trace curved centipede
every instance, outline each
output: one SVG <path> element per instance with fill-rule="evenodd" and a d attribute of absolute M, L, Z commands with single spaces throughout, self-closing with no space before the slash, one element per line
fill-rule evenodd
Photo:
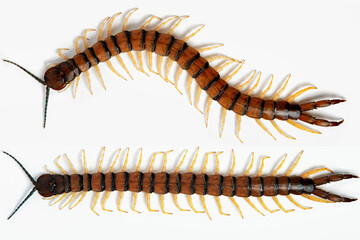
<path fill-rule="evenodd" d="M 111 57 L 115 56 L 130 77 L 132 77 L 119 54 L 126 53 L 130 58 L 137 70 L 147 74 L 144 69 L 142 51 L 148 52 L 149 68 L 150 72 L 157 74 L 166 81 L 171 83 L 180 91 L 177 86 L 181 73 L 186 69 L 188 76 L 187 92 L 191 103 L 190 88 L 194 78 L 198 85 L 196 100 L 194 104 L 197 109 L 202 88 L 209 96 L 206 108 L 206 119 L 208 119 L 210 107 L 213 99 L 222 106 L 222 115 L 220 137 L 225 123 L 226 110 L 231 110 L 237 114 L 236 135 L 239 139 L 240 124 L 242 114 L 255 119 L 257 124 L 271 136 L 275 138 L 259 119 L 269 120 L 277 131 L 284 136 L 291 139 L 295 139 L 283 131 L 274 120 L 286 121 L 299 129 L 313 133 L 321 133 L 315 130 L 310 129 L 298 123 L 298 121 L 324 127 L 337 126 L 344 121 L 331 121 L 313 116 L 308 111 L 340 103 L 346 101 L 339 99 L 329 99 L 298 104 L 293 102 L 298 96 L 315 87 L 307 87 L 298 91 L 285 100 L 278 100 L 288 83 L 290 75 L 281 89 L 270 98 L 264 97 L 271 87 L 272 78 L 268 87 L 257 97 L 252 94 L 260 82 L 261 72 L 253 87 L 246 92 L 240 91 L 243 87 L 249 84 L 256 72 L 252 75 L 250 79 L 237 87 L 232 87 L 227 83 L 241 68 L 244 62 L 223 56 L 219 56 L 208 58 L 203 57 L 200 53 L 220 46 L 222 44 L 204 48 L 193 48 L 186 42 L 201 30 L 203 26 L 183 39 L 177 39 L 173 34 L 181 21 L 188 17 L 170 17 L 161 22 L 152 30 L 145 30 L 153 19 L 162 20 L 152 15 L 139 29 L 128 31 L 127 26 L 129 18 L 137 9 L 133 9 L 125 18 L 121 32 L 112 36 L 112 25 L 115 19 L 120 13 L 105 20 L 99 30 L 97 42 L 89 48 L 86 36 L 87 32 L 95 29 L 86 30 L 83 36 L 77 38 L 75 43 L 76 55 L 71 58 L 64 56 L 61 51 L 65 49 L 59 49 L 58 53 L 65 61 L 55 65 L 46 71 L 43 80 L 35 76 L 19 65 L 8 60 L 4 61 L 14 64 L 25 71 L 46 87 L 46 96 L 44 116 L 44 128 L 46 121 L 47 104 L 50 89 L 59 90 L 64 90 L 74 82 L 76 95 L 80 73 L 85 73 L 91 93 L 92 92 L 88 70 L 94 67 L 105 89 L 104 81 L 100 72 L 99 64 L 105 62 L 117 76 L 126 79 L 121 74 L 117 72 L 110 61 Z M 239 65 L 228 77 L 221 77 L 220 72 L 226 67 L 234 63 Z M 174 82 L 169 81 L 168 76 L 174 61 L 179 65 Z M 152 70 L 152 53 L 159 56 L 157 63 L 157 72 Z M 223 64 L 216 68 L 210 67 L 210 62 L 220 59 L 225 60 Z M 165 67 L 166 71 L 162 74 L 163 57 L 170 58 Z M 173 21 L 171 29 L 167 32 L 161 32 L 162 28 Z M 85 50 L 81 52 L 78 45 L 81 39 L 84 43 Z M 103 39 L 102 34 L 107 23 L 108 25 L 107 37 Z M 134 56 L 132 52 L 136 52 L 138 57 L 138 63 Z"/>
<path fill-rule="evenodd" d="M 58 162 L 60 155 L 56 159 L 55 163 L 60 170 L 61 174 L 54 173 L 45 168 L 51 174 L 43 174 L 35 181 L 19 161 L 10 154 L 3 152 L 18 163 L 35 186 L 28 195 L 13 212 L 8 219 L 12 217 L 17 211 L 36 191 L 46 199 L 56 199 L 49 205 L 53 205 L 63 200 L 67 202 L 60 206 L 60 210 L 69 205 L 71 209 L 78 205 L 91 190 L 96 193 L 91 209 L 96 214 L 95 207 L 99 199 L 101 191 L 105 193 L 101 206 L 104 211 L 110 211 L 105 206 L 107 200 L 112 192 L 116 191 L 120 192 L 117 204 L 117 209 L 122 212 L 127 212 L 121 209 L 121 202 L 126 191 L 133 192 L 133 199 L 132 210 L 139 213 L 136 207 L 138 193 L 143 191 L 146 195 L 147 207 L 150 212 L 159 211 L 151 209 L 150 200 L 151 193 L 160 194 L 161 210 L 163 214 L 173 214 L 165 211 L 164 204 L 164 195 L 170 193 L 173 197 L 175 205 L 180 211 L 190 211 L 180 207 L 177 198 L 179 194 L 185 194 L 192 210 L 197 213 L 206 213 L 211 220 L 205 201 L 205 195 L 214 196 L 221 215 L 230 215 L 223 212 L 219 196 L 227 196 L 236 207 L 243 218 L 243 214 L 234 197 L 242 198 L 255 210 L 264 215 L 254 204 L 249 197 L 257 198 L 261 206 L 267 211 L 271 213 L 281 210 L 287 213 L 295 209 L 288 210 L 284 208 L 277 197 L 279 195 L 286 196 L 289 201 L 299 208 L 305 210 L 312 207 L 305 207 L 296 202 L 292 195 L 299 195 L 311 200 L 324 203 L 339 202 L 351 202 L 358 199 L 343 197 L 323 190 L 318 187 L 323 184 L 359 177 L 349 174 L 334 174 L 329 168 L 321 168 L 310 170 L 299 176 L 291 175 L 298 163 L 303 152 L 301 152 L 294 163 L 285 174 L 278 176 L 277 174 L 286 159 L 286 155 L 270 176 L 263 176 L 264 160 L 270 157 L 262 157 L 260 168 L 255 176 L 248 176 L 254 161 L 253 153 L 250 164 L 244 174 L 238 176 L 234 175 L 235 161 L 235 154 L 232 150 L 233 161 L 230 172 L 227 176 L 219 174 L 219 155 L 223 152 L 206 152 L 204 163 L 200 173 L 194 173 L 193 169 L 198 156 L 198 148 L 187 172 L 181 173 L 180 169 L 188 151 L 186 150 L 176 169 L 171 173 L 166 172 L 167 156 L 171 151 L 154 153 L 147 172 L 139 171 L 142 160 L 142 148 L 135 172 L 127 172 L 126 170 L 129 154 L 129 147 L 124 156 L 124 161 L 121 171 L 114 170 L 120 154 L 120 148 L 107 173 L 102 171 L 105 150 L 105 146 L 102 150 L 97 173 L 88 173 L 84 149 L 83 154 L 84 169 L 82 174 L 78 173 L 65 153 L 65 158 L 72 170 L 72 174 L 67 173 Z M 216 167 L 214 175 L 205 173 L 210 155 L 216 160 Z M 158 154 L 162 154 L 164 159 L 161 172 L 154 172 L 154 162 Z M 204 211 L 195 210 L 192 200 L 193 193 L 200 196 Z M 263 200 L 264 196 L 272 198 L 279 209 L 273 210 L 269 209 Z M 308 178 L 312 175 L 323 171 L 327 171 L 331 173 L 320 177 Z"/>

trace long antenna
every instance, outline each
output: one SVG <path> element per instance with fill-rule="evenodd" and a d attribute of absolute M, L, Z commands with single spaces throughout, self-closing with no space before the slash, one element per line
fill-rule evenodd
<path fill-rule="evenodd" d="M 34 179 L 30 174 L 18 160 L 10 154 L 4 151 L 2 152 L 7 155 L 13 159 L 22 169 L 26 174 L 34 185 L 36 185 L 36 181 Z"/>
<path fill-rule="evenodd" d="M 18 67 L 24 71 L 35 79 L 39 82 L 44 85 L 46 85 L 45 81 L 39 78 L 33 74 L 23 67 L 19 65 L 18 64 L 13 62 L 9 60 L 3 59 L 3 61 L 10 63 Z"/>
<path fill-rule="evenodd" d="M 50 88 L 48 87 L 46 87 L 45 103 L 44 109 L 44 113 L 43 128 L 47 127 L 46 126 L 46 123 L 47 111 L 49 96 L 50 92 Z"/>
<path fill-rule="evenodd" d="M 31 197 L 36 190 L 36 187 L 34 187 L 31 191 L 25 198 L 16 208 L 7 219 L 8 220 L 12 217 L 25 202 Z"/>

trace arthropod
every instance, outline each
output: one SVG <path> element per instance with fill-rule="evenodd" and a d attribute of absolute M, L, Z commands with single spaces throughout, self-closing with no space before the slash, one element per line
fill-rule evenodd
<path fill-rule="evenodd" d="M 292 166 L 282 176 L 277 174 L 286 159 L 286 155 L 272 173 L 267 176 L 263 176 L 264 161 L 267 157 L 262 157 L 260 167 L 255 176 L 248 175 L 254 163 L 254 153 L 248 167 L 244 173 L 240 175 L 234 174 L 235 164 L 235 154 L 232 150 L 232 165 L 228 175 L 219 174 L 219 155 L 223 152 L 207 152 L 204 156 L 204 163 L 200 173 L 194 173 L 193 169 L 198 157 L 199 147 L 195 152 L 188 170 L 184 172 L 180 170 L 188 151 L 186 150 L 174 171 L 169 173 L 166 168 L 167 156 L 171 151 L 153 153 L 148 171 L 141 171 L 140 167 L 142 160 L 142 148 L 140 152 L 136 170 L 131 172 L 126 172 L 129 154 L 129 147 L 124 155 L 123 165 L 120 172 L 115 170 L 121 149 L 119 149 L 108 171 L 104 172 L 102 167 L 104 158 L 105 146 L 101 153 L 97 172 L 89 173 L 87 166 L 84 149 L 83 153 L 83 162 L 84 166 L 83 173 L 78 173 L 74 166 L 65 153 L 65 158 L 72 170 L 72 174 L 67 173 L 58 162 L 60 155 L 54 162 L 62 173 L 58 174 L 47 170 L 50 174 L 43 174 L 35 181 L 34 179 L 17 159 L 8 153 L 3 152 L 17 162 L 35 186 L 20 204 L 9 217 L 10 219 L 15 213 L 36 191 L 45 198 L 53 201 L 50 206 L 63 201 L 61 209 L 69 205 L 70 209 L 78 205 L 84 198 L 88 192 L 96 192 L 91 210 L 98 215 L 95 209 L 101 193 L 104 192 L 104 197 L 101 206 L 104 211 L 111 211 L 106 208 L 106 202 L 112 192 L 116 191 L 120 192 L 117 204 L 117 210 L 124 212 L 120 207 L 125 191 L 131 191 L 133 195 L 132 211 L 139 212 L 136 208 L 138 193 L 142 192 L 146 194 L 147 207 L 150 212 L 158 211 L 151 208 L 150 197 L 152 193 L 159 194 L 162 214 L 172 214 L 165 211 L 164 197 L 167 193 L 172 195 L 176 207 L 181 211 L 190 211 L 179 207 L 178 194 L 186 195 L 190 208 L 196 213 L 206 213 L 211 220 L 205 201 L 205 195 L 214 196 L 221 215 L 229 215 L 222 211 L 219 195 L 228 197 L 238 210 L 242 217 L 244 216 L 235 198 L 242 198 L 256 211 L 263 215 L 250 198 L 257 198 L 261 206 L 268 212 L 273 213 L 280 209 L 285 212 L 294 211 L 285 209 L 277 197 L 279 195 L 286 196 L 289 201 L 299 208 L 304 210 L 312 208 L 300 205 L 292 196 L 299 195 L 314 201 L 327 203 L 336 202 L 351 202 L 358 199 L 344 197 L 322 190 L 319 186 L 344 179 L 359 178 L 355 175 L 334 173 L 329 168 L 319 168 L 310 170 L 299 176 L 291 174 L 297 165 L 303 152 L 301 152 Z M 204 211 L 195 210 L 192 200 L 193 193 L 200 196 Z M 157 155 L 164 156 L 161 172 L 154 172 L 154 163 Z M 208 161 L 211 156 L 216 162 L 215 173 L 207 174 Z M 271 197 L 279 209 L 271 210 L 264 202 L 263 197 Z M 329 174 L 313 178 L 309 176 L 328 170 Z"/>
<path fill-rule="evenodd" d="M 284 100 L 279 100 L 280 95 L 285 89 L 289 80 L 289 76 L 282 87 L 270 97 L 265 97 L 272 85 L 272 78 L 267 88 L 257 96 L 252 93 L 258 87 L 261 75 L 259 75 L 256 81 L 250 89 L 246 91 L 242 89 L 249 85 L 251 81 L 256 79 L 256 70 L 248 80 L 235 87 L 229 85 L 228 81 L 234 77 L 244 64 L 244 60 L 240 61 L 226 56 L 204 57 L 200 53 L 216 48 L 222 45 L 199 48 L 191 47 L 188 40 L 198 33 L 203 26 L 181 40 L 174 36 L 175 30 L 187 16 L 182 17 L 174 16 L 164 20 L 152 15 L 139 29 L 128 30 L 127 26 L 130 16 L 138 9 L 133 9 L 125 18 L 122 31 L 114 35 L 112 33 L 112 26 L 115 19 L 120 13 L 104 21 L 98 32 L 97 42 L 89 47 L 86 36 L 89 30 L 86 30 L 82 36 L 78 37 L 75 43 L 76 55 L 70 58 L 62 54 L 62 49 L 57 53 L 65 60 L 48 69 L 44 75 L 44 79 L 40 79 L 18 65 L 8 60 L 4 60 L 21 68 L 46 87 L 46 96 L 44 116 L 44 127 L 46 121 L 47 103 L 50 89 L 59 91 L 65 89 L 74 82 L 76 93 L 81 73 L 85 73 L 91 91 L 90 79 L 88 71 L 91 67 L 94 67 L 105 89 L 105 85 L 100 72 L 99 64 L 105 62 L 116 75 L 125 79 L 114 67 L 110 60 L 114 55 L 131 78 L 131 76 L 120 55 L 125 52 L 130 58 L 137 70 L 146 74 L 144 67 L 142 51 L 147 52 L 148 56 L 149 71 L 158 75 L 166 81 L 171 83 L 177 88 L 180 75 L 186 69 L 188 76 L 187 91 L 191 102 L 190 88 L 194 78 L 197 84 L 196 99 L 193 105 L 197 108 L 201 93 L 203 89 L 208 95 L 205 113 L 208 119 L 211 104 L 214 99 L 222 106 L 221 133 L 225 122 L 227 110 L 235 112 L 237 118 L 236 133 L 238 137 L 240 129 L 241 116 L 245 115 L 254 119 L 259 126 L 275 139 L 275 138 L 260 120 L 264 119 L 270 121 L 276 130 L 285 137 L 294 139 L 282 130 L 278 125 L 275 120 L 285 121 L 299 129 L 313 133 L 321 133 L 297 123 L 300 121 L 322 127 L 337 126 L 344 121 L 331 121 L 314 116 L 309 111 L 343 102 L 343 99 L 330 99 L 301 103 L 292 102 L 299 96 L 314 87 L 306 87 L 296 92 Z M 179 66 L 173 83 L 169 79 L 169 73 L 175 61 Z M 238 65 L 227 77 L 219 74 L 228 66 L 233 63 Z M 158 54 L 157 65 L 157 73 L 153 69 L 153 53 Z M 210 62 L 224 59 L 224 63 L 217 67 L 211 67 Z M 146 29 L 154 19 L 161 22 L 151 30 Z M 79 44 L 80 39 L 84 44 L 85 51 L 80 51 Z M 103 39 L 103 31 L 107 25 L 107 37 Z M 167 32 L 162 29 L 172 23 Z M 163 64 L 165 56 L 168 61 Z M 137 53 L 137 60 L 133 53 Z"/>

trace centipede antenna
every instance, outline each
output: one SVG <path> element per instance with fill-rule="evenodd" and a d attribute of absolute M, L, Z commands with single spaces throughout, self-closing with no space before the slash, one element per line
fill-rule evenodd
<path fill-rule="evenodd" d="M 43 128 L 47 127 L 46 126 L 46 124 L 47 110 L 49 97 L 50 92 L 50 88 L 48 87 L 46 87 L 45 101 L 44 112 Z"/>
<path fill-rule="evenodd" d="M 8 220 L 19 210 L 17 209 L 21 209 L 20 208 L 33 194 L 36 190 L 36 187 L 34 187 L 31 191 L 25 198 L 11 214 L 7 219 Z"/>
<path fill-rule="evenodd" d="M 13 159 L 22 169 L 26 174 L 34 185 L 36 185 L 36 181 L 34 179 L 30 174 L 18 160 L 10 154 L 4 151 L 2 152 L 7 155 Z"/>
<path fill-rule="evenodd" d="M 19 65 L 18 64 L 8 60 L 4 59 L 3 60 L 3 61 L 10 63 L 18 67 L 24 71 L 35 79 L 39 82 L 44 85 L 46 85 L 45 81 L 37 77 L 33 74 L 23 67 Z"/>

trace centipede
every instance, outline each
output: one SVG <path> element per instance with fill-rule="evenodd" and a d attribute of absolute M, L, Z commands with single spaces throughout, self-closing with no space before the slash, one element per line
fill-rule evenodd
<path fill-rule="evenodd" d="M 213 101 L 217 101 L 221 106 L 220 138 L 224 127 L 227 111 L 234 111 L 236 118 L 236 136 L 241 141 L 239 135 L 242 116 L 252 117 L 261 128 L 276 140 L 275 136 L 271 133 L 261 120 L 268 120 L 282 136 L 291 139 L 296 139 L 280 128 L 275 120 L 286 122 L 297 128 L 308 132 L 318 134 L 322 132 L 307 127 L 306 124 L 324 127 L 331 127 L 339 125 L 345 120 L 333 121 L 313 115 L 310 111 L 340 103 L 346 101 L 342 99 L 327 99 L 297 103 L 293 101 L 298 97 L 311 89 L 317 89 L 313 86 L 306 87 L 292 94 L 286 99 L 281 100 L 280 97 L 288 84 L 290 75 L 279 90 L 272 96 L 265 96 L 271 88 L 273 81 L 272 76 L 268 86 L 257 95 L 252 93 L 259 85 L 261 74 L 254 71 L 250 78 L 236 86 L 231 86 L 227 83 L 239 72 L 245 61 L 221 55 L 210 57 L 202 56 L 203 52 L 222 46 L 223 44 L 214 45 L 199 48 L 193 47 L 187 42 L 193 37 L 205 26 L 203 25 L 182 39 L 175 37 L 174 33 L 179 24 L 189 16 L 171 16 L 164 19 L 152 15 L 139 29 L 129 30 L 127 26 L 131 15 L 139 9 L 135 8 L 126 15 L 122 27 L 122 31 L 116 34 L 112 34 L 112 28 L 115 18 L 121 14 L 119 13 L 105 19 L 99 28 L 97 40 L 90 48 L 87 37 L 87 33 L 96 29 L 88 29 L 75 40 L 76 55 L 71 58 L 63 54 L 64 48 L 58 50 L 58 55 L 65 60 L 47 69 L 42 80 L 21 66 L 7 59 L 3 61 L 16 65 L 46 87 L 44 117 L 43 126 L 45 127 L 50 88 L 57 91 L 64 91 L 73 83 L 75 98 L 81 74 L 85 74 L 91 94 L 92 90 L 89 69 L 94 67 L 105 90 L 105 83 L 100 70 L 100 63 L 104 62 L 120 78 L 127 79 L 115 69 L 110 59 L 114 56 L 130 78 L 134 79 L 120 55 L 127 54 L 137 70 L 149 76 L 144 68 L 143 51 L 147 53 L 149 72 L 158 75 L 167 82 L 172 84 L 181 93 L 178 87 L 179 79 L 184 70 L 187 74 L 187 92 L 191 105 L 192 101 L 190 89 L 195 78 L 196 85 L 196 96 L 193 106 L 205 115 L 207 125 L 210 109 Z M 208 96 L 204 111 L 198 108 L 198 103 L 203 89 Z M 231 64 L 236 64 L 236 68 L 226 76 L 221 76 L 223 70 Z M 178 65 L 173 81 L 168 78 L 175 61 Z M 153 54 L 157 54 L 157 71 L 153 69 Z M 218 60 L 224 61 L 219 67 L 211 66 L 211 63 Z M 150 24 L 155 20 L 159 22 L 154 28 L 148 29 Z M 83 42 L 84 50 L 80 52 L 79 41 Z M 244 87 L 248 87 L 257 79 L 251 88 L 245 92 Z M 107 36 L 103 39 L 103 31 L 107 28 Z M 165 25 L 170 31 L 164 31 Z M 137 57 L 132 53 L 136 53 Z"/>
<path fill-rule="evenodd" d="M 100 155 L 97 172 L 89 173 L 84 149 L 82 150 L 83 174 L 78 172 L 69 158 L 65 153 L 64 157 L 72 171 L 70 175 L 58 162 L 61 156 L 56 157 L 55 163 L 61 173 L 56 173 L 47 169 L 48 173 L 40 175 L 36 181 L 25 168 L 15 157 L 5 151 L 4 153 L 18 164 L 26 174 L 34 186 L 32 190 L 11 214 L 8 218 L 9 220 L 25 202 L 37 191 L 44 199 L 54 201 L 48 205 L 60 204 L 60 210 L 68 206 L 71 210 L 80 203 L 89 192 L 94 192 L 95 196 L 92 205 L 91 210 L 97 215 L 95 208 L 103 191 L 104 195 L 101 205 L 102 210 L 107 211 L 106 203 L 112 192 L 120 192 L 117 202 L 117 211 L 128 213 L 120 207 L 125 192 L 129 191 L 133 194 L 132 211 L 140 213 L 136 208 L 138 193 L 145 193 L 147 208 L 150 212 L 158 212 L 159 210 L 152 209 L 150 204 L 151 194 L 156 194 L 160 196 L 161 212 L 165 214 L 173 214 L 165 210 L 165 195 L 172 195 L 176 207 L 181 211 L 191 211 L 180 206 L 178 200 L 179 193 L 185 195 L 191 209 L 196 213 L 206 213 L 211 221 L 211 217 L 205 201 L 205 195 L 214 197 L 221 215 L 230 215 L 223 212 L 220 200 L 220 196 L 228 197 L 236 208 L 243 219 L 244 217 L 236 198 L 241 198 L 257 212 L 264 216 L 263 212 L 253 203 L 252 198 L 256 198 L 261 206 L 268 212 L 273 213 L 281 210 L 287 214 L 295 209 L 284 209 L 277 196 L 284 196 L 297 207 L 304 210 L 312 209 L 299 204 L 292 196 L 296 195 L 313 201 L 325 203 L 354 202 L 358 199 L 344 197 L 322 190 L 319 186 L 329 183 L 359 177 L 351 174 L 335 173 L 328 168 L 317 168 L 307 171 L 301 175 L 291 175 L 299 161 L 304 151 L 300 152 L 295 161 L 284 174 L 277 175 L 288 155 L 285 155 L 270 175 L 263 175 L 264 161 L 269 156 L 263 156 L 258 160 L 262 162 L 255 176 L 249 175 L 254 163 L 254 153 L 252 153 L 250 163 L 243 174 L 234 174 L 236 161 L 234 150 L 232 150 L 232 163 L 228 175 L 220 174 L 220 163 L 219 156 L 224 152 L 208 152 L 204 154 L 202 168 L 200 173 L 193 172 L 199 153 L 199 147 L 195 151 L 193 157 L 190 157 L 190 164 L 187 170 L 182 172 L 181 168 L 189 150 L 183 152 L 174 171 L 168 172 L 166 168 L 168 156 L 173 150 L 153 153 L 149 164 L 148 171 L 140 171 L 143 153 L 141 148 L 135 171 L 130 172 L 126 170 L 129 157 L 129 148 L 124 150 L 124 160 L 120 171 L 115 170 L 120 157 L 121 147 L 117 152 L 107 172 L 103 172 L 103 166 L 105 147 L 103 147 Z M 192 200 L 192 195 L 199 195 L 203 206 L 203 210 L 196 210 Z M 156 158 L 161 154 L 163 159 L 162 167 L 160 172 L 153 171 Z M 215 173 L 207 173 L 208 160 L 212 157 L 216 163 Z M 271 209 L 263 202 L 265 197 L 271 198 L 279 209 Z M 313 178 L 309 177 L 324 171 L 330 173 Z"/>

